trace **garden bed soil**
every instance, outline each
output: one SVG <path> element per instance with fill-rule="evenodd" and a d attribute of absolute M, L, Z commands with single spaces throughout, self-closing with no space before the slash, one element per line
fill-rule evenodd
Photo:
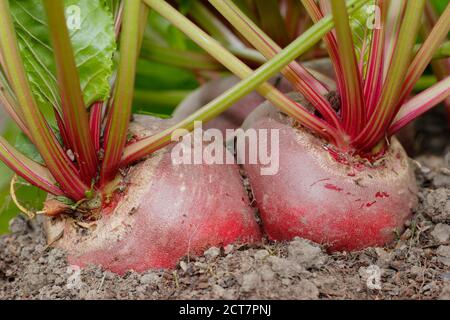
<path fill-rule="evenodd" d="M 284 243 L 271 243 L 267 241 L 258 245 L 236 245 L 223 248 L 211 248 L 201 257 L 181 260 L 176 270 L 162 271 L 151 271 L 141 274 L 130 272 L 119 276 L 95 266 L 80 270 L 67 264 L 64 251 L 47 247 L 41 225 L 38 221 L 27 222 L 22 218 L 15 218 L 10 224 L 11 233 L 0 238 L 0 299 L 450 299 L 450 147 L 449 134 L 442 121 L 445 117 L 439 112 L 434 112 L 420 121 L 415 141 L 418 154 L 413 161 L 416 165 L 420 203 L 412 220 L 408 221 L 405 232 L 399 235 L 396 242 L 384 248 L 370 248 L 359 252 L 327 254 L 323 247 L 302 239 Z M 380 273 L 380 282 L 375 281 Z"/>

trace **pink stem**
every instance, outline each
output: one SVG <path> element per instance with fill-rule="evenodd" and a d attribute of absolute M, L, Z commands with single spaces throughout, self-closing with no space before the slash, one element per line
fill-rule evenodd
<path fill-rule="evenodd" d="M 91 109 L 90 118 L 90 128 L 91 134 L 94 140 L 94 144 L 96 152 L 98 153 L 100 149 L 101 127 L 102 120 L 103 102 L 97 102 L 92 105 Z"/>

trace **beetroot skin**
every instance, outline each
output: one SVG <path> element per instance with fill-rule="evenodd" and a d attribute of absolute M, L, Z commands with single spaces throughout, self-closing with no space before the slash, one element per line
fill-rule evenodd
<path fill-rule="evenodd" d="M 140 272 L 150 269 L 174 268 L 181 257 L 200 254 L 210 246 L 219 246 L 237 242 L 252 242 L 260 240 L 261 235 L 241 180 L 238 167 L 234 165 L 172 165 L 170 149 L 166 148 L 132 168 L 127 178 L 129 186 L 113 211 L 104 215 L 88 229 L 82 229 L 67 217 L 47 218 L 46 227 L 49 242 L 56 241 L 53 245 L 65 249 L 68 253 L 69 263 L 81 266 L 91 264 L 100 265 L 109 270 L 121 274 L 129 270 Z M 150 121 L 153 131 L 159 128 L 162 121 Z"/>
<path fill-rule="evenodd" d="M 337 155 L 329 152 L 325 147 L 325 142 L 302 129 L 294 128 L 292 120 L 276 111 L 269 103 L 265 103 L 253 112 L 244 123 L 244 129 L 280 129 L 280 160 L 278 174 L 271 176 L 260 176 L 261 165 L 244 165 L 249 178 L 260 213 L 264 229 L 271 240 L 288 240 L 298 236 L 320 243 L 328 245 L 330 250 L 356 250 L 372 246 L 382 246 L 394 239 L 402 229 L 417 202 L 417 190 L 414 174 L 407 157 L 399 142 L 394 137 L 389 148 L 383 159 L 372 165 L 349 156 L 345 159 L 336 160 Z"/>

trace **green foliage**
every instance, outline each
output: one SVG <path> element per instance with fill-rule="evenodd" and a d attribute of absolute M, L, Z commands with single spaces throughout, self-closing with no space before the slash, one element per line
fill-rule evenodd
<path fill-rule="evenodd" d="M 171 114 L 173 110 L 190 91 L 198 87 L 198 83 L 193 73 L 187 70 L 150 61 L 139 60 L 137 69 L 136 88 L 133 106 L 133 113 L 152 115 L 159 117 L 166 117 Z"/>
<path fill-rule="evenodd" d="M 12 204 L 11 206 L 11 199 L 9 193 L 9 183 L 12 176 L 12 172 L 0 161 L 0 235 L 8 231 L 8 224 L 9 220 L 17 214 L 17 208 Z"/>
<path fill-rule="evenodd" d="M 20 132 L 17 136 L 17 138 L 15 142 L 15 145 L 16 149 L 26 156 L 34 161 L 39 163 L 43 165 L 45 165 L 45 163 L 34 144 L 32 143 L 24 133 Z"/>
<path fill-rule="evenodd" d="M 105 100 L 109 95 L 110 88 L 109 82 L 113 67 L 112 55 L 116 50 L 113 15 L 101 0 L 64 0 L 67 11 L 68 25 L 85 102 L 87 106 L 98 100 Z M 43 6 L 41 0 L 24 0 L 22 1 L 10 1 L 11 9 L 27 74 L 32 85 L 33 92 L 39 101 L 55 106 L 60 104 L 59 92 L 56 79 L 54 58 L 49 37 Z"/>
<path fill-rule="evenodd" d="M 118 9 L 120 5 L 120 0 L 103 0 L 103 2 L 106 8 L 107 8 L 113 13 L 117 12 Z"/>
<path fill-rule="evenodd" d="M 438 12 L 440 14 L 442 14 L 448 4 L 448 0 L 431 0 L 431 2 Z"/>
<path fill-rule="evenodd" d="M 362 61 L 365 66 L 369 58 L 369 49 L 373 31 L 370 27 L 375 26 L 375 11 L 373 10 L 375 2 L 374 0 L 368 4 L 355 12 L 350 18 L 350 24 L 352 31 L 355 48 L 356 56 L 358 61 Z"/>
<path fill-rule="evenodd" d="M 136 88 L 133 106 L 133 113 L 151 115 L 162 118 L 167 118 L 185 95 L 200 86 L 193 71 L 154 61 L 140 59 L 138 62 L 135 88 Z M 160 47 L 171 48 L 196 52 L 205 52 L 196 45 L 196 44 L 157 13 L 152 10 L 149 14 L 147 27 L 144 36 L 146 40 L 143 44 L 143 48 L 154 44 Z M 179 3 L 181 12 L 188 13 L 191 1 L 180 0 Z"/>
<path fill-rule="evenodd" d="M 10 219 L 17 215 L 19 211 L 13 202 L 10 195 L 10 183 L 13 173 L 0 161 L 0 235 L 7 232 Z M 46 193 L 22 180 L 24 179 L 19 179 L 19 183 L 15 187 L 16 191 L 16 195 L 22 205 L 31 210 L 37 211 L 41 209 L 46 196 Z M 4 137 L 10 141 L 14 141 L 16 137 L 20 137 L 20 133 L 17 127 L 10 123 L 8 124 L 5 132 L 0 132 Z M 29 148 L 31 144 L 27 144 L 23 139 L 22 142 L 24 148 Z M 30 149 L 29 155 L 33 153 Z M 17 138 L 18 141 L 21 138 Z"/>

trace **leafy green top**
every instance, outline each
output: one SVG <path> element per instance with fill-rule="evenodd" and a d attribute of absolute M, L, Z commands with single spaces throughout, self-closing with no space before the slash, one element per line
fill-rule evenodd
<path fill-rule="evenodd" d="M 94 0 L 64 0 L 69 32 L 73 47 L 85 104 L 88 108 L 95 101 L 103 101 L 108 98 L 110 91 L 109 81 L 113 70 L 113 57 L 116 47 L 113 16 L 104 1 Z M 49 103 L 58 108 L 60 105 L 60 101 L 53 54 L 42 2 L 38 0 L 25 0 L 23 1 L 11 1 L 11 8 L 23 60 L 34 94 L 41 103 Z"/>

